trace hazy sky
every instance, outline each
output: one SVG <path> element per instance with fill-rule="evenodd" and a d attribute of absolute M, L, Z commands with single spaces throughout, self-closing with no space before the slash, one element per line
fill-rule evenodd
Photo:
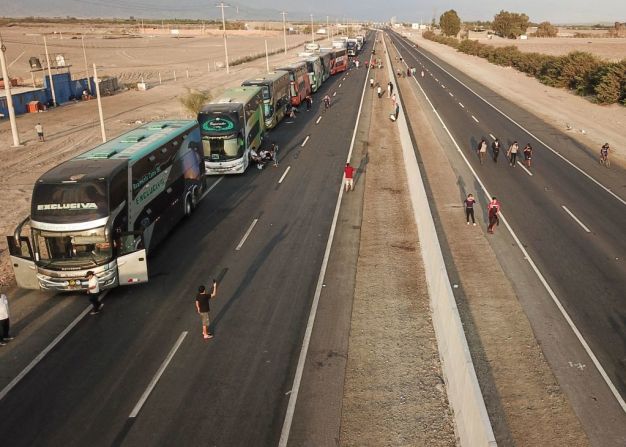
<path fill-rule="evenodd" d="M 534 23 L 546 20 L 556 23 L 569 23 L 626 22 L 626 0 L 527 0 L 523 2 L 511 0 L 305 0 L 234 0 L 227 2 L 234 6 L 239 5 L 240 19 L 261 18 L 280 19 L 279 11 L 284 10 L 290 12 L 289 17 L 296 19 L 308 18 L 311 12 L 317 20 L 325 21 L 328 14 L 332 18 L 379 20 L 384 21 L 395 15 L 399 21 L 413 22 L 417 21 L 430 22 L 434 14 L 437 18 L 446 10 L 455 8 L 462 20 L 489 20 L 502 9 L 526 13 Z M 218 16 L 217 0 L 7 0 L 3 0 L 0 15 L 7 16 L 30 16 L 122 17 L 183 18 L 210 18 Z M 237 7 L 227 8 L 227 18 L 236 18 Z"/>

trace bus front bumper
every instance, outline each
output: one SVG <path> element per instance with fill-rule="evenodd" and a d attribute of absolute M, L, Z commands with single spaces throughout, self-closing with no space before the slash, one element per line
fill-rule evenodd
<path fill-rule="evenodd" d="M 43 290 L 59 292 L 86 292 L 88 289 L 87 280 L 85 277 L 88 270 L 57 273 L 56 272 L 49 274 L 44 270 L 38 269 L 37 277 L 39 281 L 40 287 Z M 101 290 L 116 287 L 118 282 L 117 273 L 117 267 L 115 261 L 104 268 L 96 268 L 92 269 L 97 276 Z"/>
<path fill-rule="evenodd" d="M 207 174 L 210 175 L 237 174 L 241 174 L 245 171 L 246 165 L 243 158 L 234 161 L 222 162 L 205 162 L 205 169 Z"/>

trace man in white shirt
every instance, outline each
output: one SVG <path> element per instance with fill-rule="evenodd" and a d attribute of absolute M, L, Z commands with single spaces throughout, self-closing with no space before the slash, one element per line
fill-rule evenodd
<path fill-rule="evenodd" d="M 0 293 L 0 327 L 2 331 L 2 336 L 0 339 L 0 346 L 6 345 L 6 342 L 13 340 L 13 337 L 10 337 L 9 333 L 10 327 L 9 313 L 8 298 L 4 293 Z"/>
<path fill-rule="evenodd" d="M 89 300 L 92 305 L 92 311 L 89 313 L 92 315 L 99 313 L 103 305 L 99 300 L 100 289 L 98 279 L 93 271 L 88 271 L 86 275 L 88 282 L 88 288 L 87 292 L 89 296 Z"/>

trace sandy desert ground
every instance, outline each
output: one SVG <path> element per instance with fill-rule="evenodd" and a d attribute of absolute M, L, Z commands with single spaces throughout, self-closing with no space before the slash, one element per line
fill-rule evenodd
<path fill-rule="evenodd" d="M 513 45 L 518 47 L 523 52 L 534 52 L 552 55 L 563 55 L 575 51 L 582 51 L 591 53 L 605 60 L 616 61 L 626 58 L 626 38 L 603 38 L 599 37 L 587 38 L 564 37 L 546 38 L 536 38 L 530 37 L 526 40 L 519 40 L 505 39 L 494 36 L 490 40 L 485 33 L 470 33 L 469 37 L 482 43 L 500 47 Z"/>

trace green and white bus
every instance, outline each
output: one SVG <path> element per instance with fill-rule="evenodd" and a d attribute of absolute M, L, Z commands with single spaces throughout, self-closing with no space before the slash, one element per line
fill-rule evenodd
<path fill-rule="evenodd" d="M 245 172 L 250 162 L 250 150 L 260 150 L 265 131 L 263 108 L 264 104 L 261 88 L 254 86 L 248 86 L 228 89 L 217 98 L 202 108 L 198 115 L 198 121 L 202 138 L 206 172 L 210 175 L 236 174 Z"/>
<path fill-rule="evenodd" d="M 34 185 L 31 203 L 31 213 L 7 239 L 16 281 L 19 287 L 52 291 L 87 291 L 86 273 L 93 270 L 102 289 L 148 281 L 147 253 L 166 237 L 180 220 L 191 213 L 202 196 L 204 190 L 205 174 L 198 122 L 194 120 L 168 120 L 148 123 L 58 165 L 41 176 Z"/>
<path fill-rule="evenodd" d="M 273 128 L 284 118 L 286 111 L 286 107 L 290 102 L 290 81 L 288 72 L 280 70 L 257 78 L 247 80 L 242 83 L 242 86 L 256 86 L 261 88 L 263 97 L 264 105 L 265 126 L 268 130 Z"/>

